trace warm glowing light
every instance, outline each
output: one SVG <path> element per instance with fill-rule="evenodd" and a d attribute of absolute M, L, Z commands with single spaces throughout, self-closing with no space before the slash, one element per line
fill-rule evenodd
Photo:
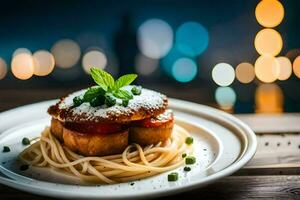
<path fill-rule="evenodd" d="M 25 54 L 32 55 L 31 51 L 29 49 L 25 48 L 19 48 L 17 49 L 13 52 L 12 58 L 13 57 L 14 57 L 19 54 Z"/>
<path fill-rule="evenodd" d="M 283 111 L 284 98 L 283 93 L 281 89 L 278 85 L 274 84 L 261 84 L 256 90 L 255 94 L 255 98 L 256 112 L 259 113 L 278 113 Z"/>
<path fill-rule="evenodd" d="M 232 66 L 226 63 L 219 63 L 213 68 L 212 73 L 212 77 L 215 83 L 219 85 L 220 86 L 229 86 L 234 80 L 235 76 L 235 72 Z"/>
<path fill-rule="evenodd" d="M 196 64 L 192 59 L 188 58 L 179 58 L 174 64 L 172 68 L 172 74 L 175 79 L 180 82 L 189 82 L 193 80 L 196 77 L 198 69 Z"/>
<path fill-rule="evenodd" d="M 235 70 L 236 74 L 236 78 L 242 83 L 249 83 L 254 80 L 255 76 L 254 67 L 252 64 L 245 62 L 243 62 L 238 65 Z"/>
<path fill-rule="evenodd" d="M 3 80 L 6 75 L 7 73 L 8 68 L 7 70 L 7 65 L 4 59 L 2 58 L 0 58 L 0 81 L 2 78 Z"/>
<path fill-rule="evenodd" d="M 162 20 L 158 19 L 150 19 L 145 22 L 139 27 L 138 32 L 138 44 L 139 48 L 143 54 L 151 58 L 156 59 L 164 57 L 169 51 L 171 49 L 173 41 L 173 31 L 169 24 L 166 22 Z"/>
<path fill-rule="evenodd" d="M 231 109 L 234 105 L 236 101 L 236 94 L 234 90 L 230 87 L 218 87 L 215 92 L 215 98 L 218 104 L 222 109 L 227 109 L 225 110 Z"/>
<path fill-rule="evenodd" d="M 264 29 L 260 31 L 256 34 L 255 41 L 254 40 L 255 47 L 257 51 L 260 55 L 269 55 L 274 56 L 278 55 L 281 51 L 282 50 L 283 42 L 281 36 L 278 32 L 273 29 Z"/>
<path fill-rule="evenodd" d="M 209 37 L 208 32 L 205 27 L 200 24 L 196 22 L 186 22 L 179 27 L 176 32 L 176 39 L 175 41 L 179 51 L 188 56 L 195 56 L 199 55 L 205 51 L 207 49 L 209 41 Z"/>
<path fill-rule="evenodd" d="M 31 55 L 30 55 L 26 53 L 20 53 L 22 54 L 18 54 L 12 59 L 11 68 L 13 75 L 19 79 L 24 80 L 28 79 L 33 76 L 34 70 L 34 63 Z"/>
<path fill-rule="evenodd" d="M 291 76 L 292 72 L 292 65 L 290 60 L 286 57 L 281 56 L 276 58 L 279 64 L 279 74 L 278 79 L 281 80 L 286 80 Z"/>
<path fill-rule="evenodd" d="M 75 41 L 68 39 L 62 39 L 64 40 L 59 40 L 59 41 L 55 43 L 51 49 L 51 53 L 53 54 L 57 66 L 63 68 L 69 68 L 75 65 L 78 61 L 80 57 L 81 53 L 80 47 L 78 45 Z"/>
<path fill-rule="evenodd" d="M 295 75 L 299 78 L 300 78 L 300 56 L 299 56 L 294 60 L 293 65 L 293 70 Z"/>
<path fill-rule="evenodd" d="M 274 27 L 280 24 L 284 17 L 284 8 L 282 4 L 277 0 L 262 0 L 257 6 L 255 12 L 256 18 L 259 23 L 260 24 L 265 27 Z"/>
<path fill-rule="evenodd" d="M 45 76 L 49 74 L 53 71 L 55 64 L 54 58 L 52 54 L 49 52 L 45 50 L 39 50 L 34 53 L 32 57 L 33 58 L 34 66 L 34 75 L 41 76 Z"/>
<path fill-rule="evenodd" d="M 274 81 L 278 78 L 280 73 L 279 68 L 280 70 L 279 64 L 275 57 L 269 56 L 261 56 L 256 60 L 255 65 L 255 73 L 257 78 L 263 82 L 270 83 Z"/>
<path fill-rule="evenodd" d="M 95 67 L 100 69 L 104 69 L 106 67 L 107 63 L 107 59 L 104 53 L 98 50 L 92 50 L 88 52 L 83 56 L 82 63 L 83 68 L 86 73 L 89 74 L 90 72 L 91 67 Z"/>
<path fill-rule="evenodd" d="M 146 75 L 144 76 L 149 75 L 155 72 L 158 67 L 159 60 L 157 59 L 153 59 L 143 55 L 144 54 L 139 54 L 136 58 L 135 63 L 136 71 L 139 73 L 137 74 Z"/>

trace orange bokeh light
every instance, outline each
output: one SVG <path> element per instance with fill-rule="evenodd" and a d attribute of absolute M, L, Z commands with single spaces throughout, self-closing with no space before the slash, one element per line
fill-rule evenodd
<path fill-rule="evenodd" d="M 2 58 L 0 58 L 0 80 L 4 78 L 6 76 L 8 69 L 7 70 L 7 65 L 4 59 Z"/>
<path fill-rule="evenodd" d="M 264 29 L 260 31 L 259 31 L 256 36 L 255 39 L 254 44 L 257 51 L 260 55 L 269 55 L 274 56 L 278 55 L 281 51 L 283 46 L 283 43 L 281 35 L 276 31 L 273 29 Z"/>
<path fill-rule="evenodd" d="M 34 68 L 34 63 L 31 55 L 30 55 L 26 53 L 19 53 L 21 54 L 17 54 L 12 60 L 11 67 L 12 72 L 15 77 L 19 79 L 24 80 L 28 79 L 33 76 Z"/>
<path fill-rule="evenodd" d="M 34 65 L 34 74 L 38 76 L 45 76 L 49 74 L 53 71 L 55 63 L 53 55 L 49 52 L 44 50 L 40 50 L 36 52 L 35 52 L 32 57 L 33 57 Z"/>
<path fill-rule="evenodd" d="M 261 56 L 256 60 L 255 65 L 255 74 L 258 79 L 263 82 L 268 83 L 274 82 L 278 77 L 280 73 L 279 68 L 279 64 L 275 57 L 269 56 Z"/>
<path fill-rule="evenodd" d="M 238 65 L 235 70 L 236 74 L 236 78 L 242 83 L 250 83 L 255 77 L 254 66 L 252 64 L 245 62 L 243 62 Z"/>
<path fill-rule="evenodd" d="M 281 56 L 281 57 L 276 58 L 279 64 L 279 73 L 278 80 L 286 80 L 291 76 L 292 72 L 292 65 L 290 60 L 286 57 Z"/>
<path fill-rule="evenodd" d="M 263 84 L 257 87 L 255 94 L 255 107 L 256 107 L 255 111 L 258 113 L 278 113 L 283 112 L 284 97 L 281 89 L 278 85 L 274 84 Z"/>
<path fill-rule="evenodd" d="M 299 78 L 300 78 L 300 56 L 296 57 L 296 58 L 293 63 L 293 70 L 295 75 Z"/>
<path fill-rule="evenodd" d="M 277 0 L 262 0 L 257 6 L 255 10 L 255 14 L 256 18 L 259 23 L 260 24 L 265 27 L 274 27 L 280 24 L 282 21 L 284 17 L 284 8 L 282 4 Z"/>

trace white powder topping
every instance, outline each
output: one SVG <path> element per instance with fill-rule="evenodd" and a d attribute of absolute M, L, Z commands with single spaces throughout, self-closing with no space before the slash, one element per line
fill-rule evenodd
<path fill-rule="evenodd" d="M 116 116 L 137 111 L 141 108 L 151 110 L 158 109 L 164 107 L 165 101 L 164 103 L 165 96 L 157 92 L 150 90 L 146 89 L 142 89 L 141 95 L 134 95 L 134 98 L 130 100 L 128 105 L 125 107 L 121 105 L 122 101 L 121 99 L 117 99 L 117 104 L 108 108 L 106 105 L 96 107 L 92 107 L 89 103 L 84 103 L 77 107 L 72 108 L 73 104 L 73 98 L 77 96 L 81 96 L 82 97 L 87 89 L 85 89 L 73 93 L 68 96 L 62 101 L 61 101 L 59 105 L 59 109 L 72 110 L 72 115 L 79 115 L 83 114 L 85 116 L 85 120 L 91 120 L 98 117 L 103 118 L 110 116 Z M 128 86 L 121 88 L 127 90 L 131 90 L 132 86 Z"/>

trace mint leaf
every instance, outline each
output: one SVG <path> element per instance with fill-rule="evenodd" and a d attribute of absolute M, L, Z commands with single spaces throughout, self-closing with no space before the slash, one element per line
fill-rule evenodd
<path fill-rule="evenodd" d="M 91 75 L 94 81 L 101 87 L 106 91 L 113 88 L 114 86 L 114 78 L 108 73 L 103 70 L 96 68 L 92 67 L 94 68 L 91 68 Z"/>
<path fill-rule="evenodd" d="M 126 90 L 122 90 L 120 89 L 116 91 L 113 93 L 114 96 L 120 99 L 127 100 L 129 100 L 133 98 L 133 96 L 131 92 Z"/>
<path fill-rule="evenodd" d="M 95 98 L 99 96 L 104 96 L 105 92 L 104 89 L 103 89 L 100 87 L 92 87 L 88 89 L 85 93 L 83 97 L 83 101 L 86 102 L 90 102 Z"/>
<path fill-rule="evenodd" d="M 126 74 L 128 75 L 124 75 L 118 78 L 115 82 L 114 86 L 114 90 L 117 90 L 123 87 L 124 86 L 126 86 L 130 84 L 137 78 L 137 74 Z"/>

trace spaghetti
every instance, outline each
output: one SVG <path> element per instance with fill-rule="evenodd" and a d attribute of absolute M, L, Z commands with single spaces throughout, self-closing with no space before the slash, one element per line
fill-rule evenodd
<path fill-rule="evenodd" d="M 72 151 L 60 143 L 52 134 L 49 127 L 45 128 L 41 135 L 40 139 L 22 152 L 20 155 L 20 159 L 26 163 L 34 166 L 43 167 L 50 166 L 56 169 L 62 169 L 85 181 L 110 184 L 135 180 L 153 176 L 160 173 L 174 169 L 184 164 L 183 153 L 192 153 L 192 148 L 184 142 L 189 135 L 189 134 L 185 129 L 175 124 L 172 135 L 166 142 L 161 142 L 155 145 L 150 145 L 143 147 L 137 144 L 131 144 L 121 154 L 99 157 L 85 157 Z"/>

